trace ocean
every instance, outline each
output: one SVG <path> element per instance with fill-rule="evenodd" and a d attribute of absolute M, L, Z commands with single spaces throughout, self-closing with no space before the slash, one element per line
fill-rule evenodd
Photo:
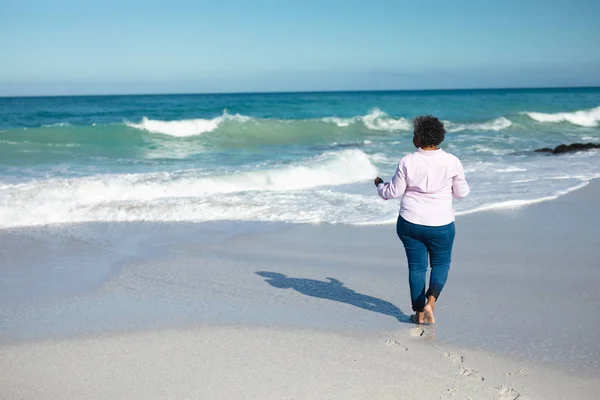
<path fill-rule="evenodd" d="M 534 149 L 576 142 L 600 142 L 600 88 L 546 89 L 230 94 L 0 98 L 0 228 L 7 228 L 98 221 L 274 221 L 294 223 L 393 224 L 398 213 L 398 201 L 380 201 L 372 182 L 377 175 L 389 181 L 401 157 L 412 151 L 412 118 L 431 113 L 443 120 L 448 133 L 442 148 L 461 158 L 472 190 L 470 197 L 454 203 L 458 214 L 517 207 L 551 199 L 586 185 L 588 181 L 600 177 L 600 150 L 560 155 L 534 153 Z"/>

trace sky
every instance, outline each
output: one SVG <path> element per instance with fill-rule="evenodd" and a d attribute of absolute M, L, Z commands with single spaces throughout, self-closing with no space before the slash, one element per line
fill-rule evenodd
<path fill-rule="evenodd" d="M 122 0 L 0 0 L 0 96 L 33 95 L 235 92 L 433 89 L 468 88 L 584 86 L 600 86 L 600 0 L 505 0 L 501 1 L 431 0 L 427 1 L 379 0 L 205 0 L 186 1 Z"/>

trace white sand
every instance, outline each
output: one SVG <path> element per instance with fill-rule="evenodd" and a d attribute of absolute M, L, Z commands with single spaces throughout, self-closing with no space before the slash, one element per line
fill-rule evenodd
<path fill-rule="evenodd" d="M 454 351 L 443 346 L 415 330 L 359 336 L 310 331 L 295 331 L 271 329 L 215 328 L 165 331 L 81 340 L 37 343 L 3 347 L 0 351 L 1 363 L 0 387 L 2 398 L 13 399 L 338 399 L 596 399 L 600 385 L 597 381 L 567 377 L 547 369 L 514 363 L 489 355 L 468 351 Z"/>
<path fill-rule="evenodd" d="M 229 223 L 207 224 L 99 224 L 0 231 L 0 399 L 148 399 L 155 398 L 258 399 L 281 398 L 387 399 L 591 399 L 600 398 L 600 263 L 597 250 L 600 246 L 600 184 L 594 181 L 588 187 L 553 201 L 513 211 L 474 214 L 458 218 L 458 236 L 450 278 L 436 310 L 437 325 L 423 330 L 405 322 L 410 309 L 404 251 L 392 227 L 304 226 Z"/>

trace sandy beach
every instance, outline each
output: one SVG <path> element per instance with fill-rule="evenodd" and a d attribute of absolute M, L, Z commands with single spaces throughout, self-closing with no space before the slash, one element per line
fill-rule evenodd
<path fill-rule="evenodd" d="M 582 189 L 550 201 L 513 210 L 488 211 L 457 217 L 457 237 L 450 277 L 436 310 L 437 325 L 422 327 L 411 325 L 406 260 L 393 226 L 308 225 L 228 222 L 196 224 L 186 223 L 136 223 L 84 224 L 0 230 L 0 399 L 216 399 L 600 399 L 600 261 L 597 250 L 600 243 L 600 183 L 597 179 Z"/>
<path fill-rule="evenodd" d="M 600 400 L 600 59 L 598 52 L 600 1 L 571 2 L 229 1 L 130 1 L 87 2 L 31 0 L 0 3 L 0 267 L 0 400 Z"/>

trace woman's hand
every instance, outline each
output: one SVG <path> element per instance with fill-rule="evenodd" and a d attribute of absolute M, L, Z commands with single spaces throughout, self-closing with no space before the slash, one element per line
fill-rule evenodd
<path fill-rule="evenodd" d="M 379 184 L 384 182 L 380 177 L 376 177 L 378 178 L 375 178 L 374 183 L 377 188 Z"/>

